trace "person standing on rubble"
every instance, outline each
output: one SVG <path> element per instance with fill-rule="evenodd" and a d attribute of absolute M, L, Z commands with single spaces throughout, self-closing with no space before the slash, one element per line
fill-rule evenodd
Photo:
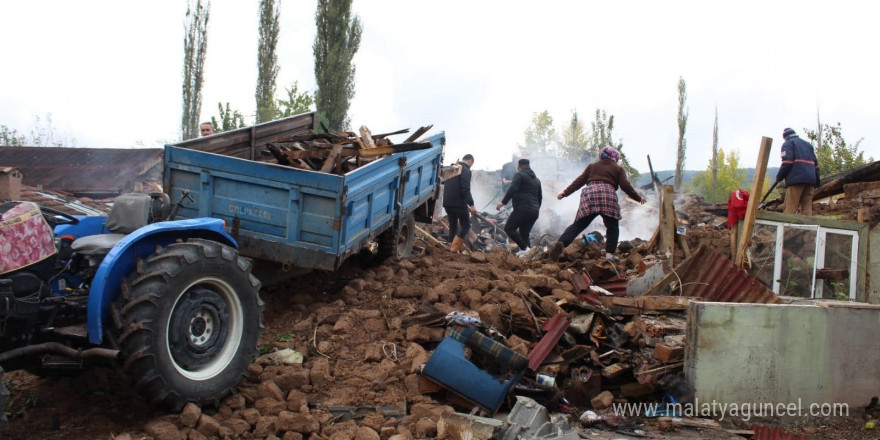
<path fill-rule="evenodd" d="M 470 214 L 477 214 L 470 188 L 471 180 L 471 168 L 475 160 L 471 154 L 465 154 L 459 164 L 462 169 L 460 174 L 444 182 L 443 206 L 447 213 L 449 224 L 449 238 L 453 238 L 448 248 L 454 252 L 459 252 L 462 248 L 470 228 Z"/>
<path fill-rule="evenodd" d="M 552 249 L 550 254 L 551 258 L 556 259 L 561 255 L 563 249 L 571 243 L 597 216 L 601 216 L 606 227 L 606 260 L 620 260 L 614 254 L 617 248 L 619 233 L 619 221 L 622 217 L 616 191 L 619 187 L 628 195 L 642 204 L 646 204 L 646 199 L 635 190 L 627 179 L 625 171 L 618 163 L 620 156 L 618 151 L 612 147 L 604 147 L 600 152 L 598 161 L 588 165 L 582 174 L 575 179 L 567 188 L 557 195 L 557 199 L 561 199 L 570 195 L 583 186 L 578 211 L 574 223 L 568 226 Z"/>
<path fill-rule="evenodd" d="M 777 183 L 784 179 L 786 187 L 783 212 L 789 214 L 793 214 L 799 211 L 801 215 L 812 216 L 812 200 L 815 187 L 819 187 L 820 175 L 818 161 L 812 145 L 800 138 L 792 128 L 784 128 L 783 135 L 785 140 L 781 150 L 782 163 L 775 179 Z"/>
<path fill-rule="evenodd" d="M 504 227 L 505 233 L 521 248 L 516 256 L 524 256 L 530 249 L 529 236 L 532 228 L 539 216 L 539 211 L 542 201 L 542 194 L 541 183 L 530 167 L 530 161 L 524 158 L 517 161 L 517 173 L 512 177 L 510 186 L 501 202 L 497 204 L 496 209 L 500 210 L 512 199 L 513 210 Z"/>
<path fill-rule="evenodd" d="M 521 158 L 519 153 L 513 153 L 511 162 L 506 163 L 502 166 L 501 173 L 502 191 L 506 194 L 511 185 L 513 179 L 519 170 L 517 161 Z"/>

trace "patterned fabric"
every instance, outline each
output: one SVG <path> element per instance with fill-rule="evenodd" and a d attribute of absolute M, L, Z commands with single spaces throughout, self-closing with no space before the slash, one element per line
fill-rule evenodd
<path fill-rule="evenodd" d="M 514 370 L 521 370 L 526 368 L 528 364 L 528 359 L 524 356 L 514 351 L 503 344 L 496 341 L 485 335 L 466 327 L 452 326 L 449 332 L 448 336 L 461 342 L 472 349 L 486 356 L 490 357 L 503 368 L 508 368 Z"/>
<path fill-rule="evenodd" d="M 584 188 L 581 193 L 580 203 L 576 218 L 575 220 L 594 214 L 604 215 L 619 220 L 622 218 L 618 199 L 613 185 L 602 181 L 590 181 Z"/>
<path fill-rule="evenodd" d="M 616 161 L 614 162 L 619 162 L 620 158 L 619 152 L 615 148 L 611 147 L 604 147 L 600 152 L 600 159 L 610 159 Z"/>
<path fill-rule="evenodd" d="M 53 233 L 37 205 L 30 202 L 17 202 L 16 206 L 0 215 L 0 275 L 38 262 L 56 253 Z"/>

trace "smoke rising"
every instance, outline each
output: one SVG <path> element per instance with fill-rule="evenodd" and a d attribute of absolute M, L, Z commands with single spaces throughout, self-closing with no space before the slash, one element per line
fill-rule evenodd
<path fill-rule="evenodd" d="M 561 192 L 578 176 L 582 173 L 587 163 L 567 160 L 551 156 L 534 156 L 530 157 L 531 167 L 542 183 L 543 199 L 539 218 L 532 231 L 533 243 L 537 244 L 534 239 L 547 234 L 555 241 L 574 220 L 579 206 L 580 190 L 561 200 L 557 200 L 557 195 Z M 644 194 L 649 201 L 644 205 L 629 199 L 622 191 L 618 191 L 622 214 L 620 225 L 620 241 L 637 238 L 649 240 L 658 226 L 659 217 L 657 197 L 653 194 Z M 494 207 L 503 197 L 501 190 L 501 170 L 492 171 L 474 170 L 472 176 L 471 189 L 476 208 L 480 211 L 493 216 L 499 213 Z M 597 231 L 605 235 L 605 227 L 600 217 L 595 220 L 582 233 Z"/>

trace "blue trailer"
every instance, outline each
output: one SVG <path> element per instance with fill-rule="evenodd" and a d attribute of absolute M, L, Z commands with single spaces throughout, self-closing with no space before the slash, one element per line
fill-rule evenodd
<path fill-rule="evenodd" d="M 416 216 L 428 215 L 439 193 L 439 178 L 445 135 L 440 133 L 428 138 L 430 148 L 388 155 L 341 175 L 305 170 L 254 160 L 264 154 L 265 148 L 254 141 L 249 146 L 238 140 L 248 128 L 166 146 L 164 162 L 164 187 L 171 200 L 180 200 L 186 193 L 194 200 L 177 211 L 177 218 L 210 217 L 225 220 L 228 232 L 238 241 L 240 254 L 253 258 L 270 261 L 296 268 L 334 270 L 346 259 L 375 241 L 379 244 L 379 252 L 387 255 L 406 256 L 411 252 Z M 311 130 L 314 123 L 314 113 L 308 113 L 289 120 L 300 131 Z"/>
<path fill-rule="evenodd" d="M 172 145 L 165 146 L 164 193 L 121 195 L 107 217 L 75 217 L 48 207 L 20 201 L 0 204 L 0 248 L 15 250 L 0 255 L 0 373 L 22 368 L 41 375 L 105 365 L 121 367 L 134 389 L 146 401 L 178 412 L 186 403 L 215 405 L 233 390 L 257 352 L 257 341 L 263 330 L 261 318 L 260 280 L 252 274 L 252 259 L 272 261 L 296 268 L 334 270 L 347 258 L 376 241 L 381 255 L 405 256 L 411 252 L 415 217 L 429 214 L 438 192 L 444 137 L 441 133 L 414 147 L 423 149 L 391 154 L 340 175 L 301 170 L 259 161 L 269 142 L 314 129 L 315 114 L 309 113 Z M 0 381 L 0 429 L 8 394 Z"/>

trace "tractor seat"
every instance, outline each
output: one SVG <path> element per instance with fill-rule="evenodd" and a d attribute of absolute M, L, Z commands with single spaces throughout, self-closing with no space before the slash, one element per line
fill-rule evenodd
<path fill-rule="evenodd" d="M 107 219 L 105 227 L 112 233 L 87 236 L 76 239 L 71 246 L 73 251 L 78 254 L 90 256 L 105 255 L 120 241 L 128 234 L 148 224 L 152 205 L 152 198 L 149 194 L 132 193 L 122 195 L 116 198 Z"/>

